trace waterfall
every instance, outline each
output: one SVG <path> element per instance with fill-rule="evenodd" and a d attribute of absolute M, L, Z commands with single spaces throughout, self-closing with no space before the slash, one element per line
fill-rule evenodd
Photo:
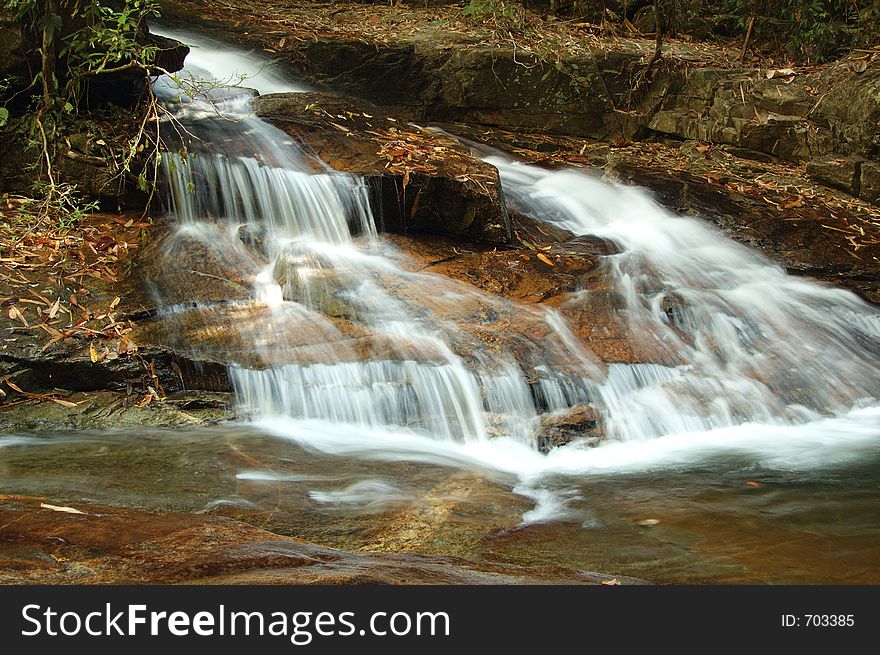
<path fill-rule="evenodd" d="M 860 457 L 880 436 L 880 313 L 850 293 L 795 276 L 696 219 L 669 214 L 643 190 L 613 184 L 576 170 L 549 171 L 493 155 L 485 158 L 500 170 L 505 195 L 514 210 L 573 232 L 613 242 L 615 254 L 601 257 L 600 270 L 608 286 L 601 295 L 585 287 L 556 310 L 536 305 L 519 305 L 447 278 L 406 270 L 404 256 L 377 236 L 369 189 L 361 178 L 334 172 L 250 111 L 251 91 L 219 87 L 209 99 L 200 97 L 186 79 L 225 79 L 252 68 L 254 87 L 296 91 L 297 85 L 267 75 L 266 61 L 192 36 L 170 34 L 195 45 L 182 85 L 160 80 L 156 88 L 189 137 L 171 134 L 183 147 L 165 154 L 167 208 L 176 221 L 176 238 L 192 240 L 227 263 L 249 285 L 250 293 L 220 308 L 200 309 L 198 337 L 211 349 L 215 334 L 234 340 L 229 371 L 241 417 L 283 437 L 328 454 L 462 466 L 513 475 L 515 490 L 539 503 L 526 519 L 540 521 L 564 514 L 570 493 L 551 481 L 564 477 L 682 465 L 732 453 L 750 456 L 759 466 L 810 467 Z M 587 317 L 610 308 L 622 319 L 627 333 L 659 356 L 639 364 L 603 363 L 572 331 L 565 318 L 571 311 Z M 542 454 L 535 444 L 543 419 L 583 408 L 600 415 L 607 441 L 595 449 L 586 438 Z M 184 326 L 187 307 L 175 306 L 175 320 Z M 223 49 L 223 57 L 203 56 Z"/>
<path fill-rule="evenodd" d="M 799 423 L 817 414 L 834 415 L 875 403 L 880 394 L 880 312 L 850 292 L 789 275 L 772 262 L 725 237 L 721 232 L 694 218 L 675 216 L 657 204 L 641 189 L 609 183 L 585 173 L 566 170 L 553 172 L 490 155 L 487 159 L 499 169 L 506 196 L 518 210 L 581 235 L 590 235 L 614 242 L 619 253 L 604 258 L 604 272 L 625 311 L 630 329 L 641 340 L 652 342 L 680 364 L 672 369 L 656 366 L 612 367 L 602 390 L 609 432 L 621 439 L 640 439 L 754 423 Z M 590 304 L 589 290 L 583 290 L 569 304 Z"/>
<path fill-rule="evenodd" d="M 200 306 L 206 334 L 236 333 L 236 352 L 248 352 L 228 368 L 241 416 L 254 420 L 278 418 L 328 422 L 341 429 L 398 430 L 451 442 L 475 442 L 500 434 L 534 446 L 541 415 L 601 401 L 595 382 L 605 371 L 589 353 L 584 352 L 552 310 L 526 309 L 441 277 L 408 272 L 396 262 L 401 255 L 378 241 L 367 185 L 360 177 L 334 172 L 299 148 L 288 136 L 250 113 L 252 91 L 221 86 L 203 91 L 204 81 L 219 82 L 256 70 L 260 72 L 244 84 L 262 82 L 268 69 L 255 55 L 215 57 L 222 48 L 203 38 L 167 33 L 196 46 L 178 80 L 163 79 L 154 86 L 174 118 L 167 127 L 168 141 L 180 146 L 163 154 L 167 210 L 176 220 L 176 231 L 230 262 L 234 257 L 248 260 L 238 274 L 251 282 L 250 301 L 237 300 L 236 321 Z M 476 336 L 469 325 L 475 315 L 516 315 L 523 328 L 517 335 L 517 351 Z M 269 88 L 296 90 L 272 78 Z M 257 326 L 245 316 L 260 316 Z"/>

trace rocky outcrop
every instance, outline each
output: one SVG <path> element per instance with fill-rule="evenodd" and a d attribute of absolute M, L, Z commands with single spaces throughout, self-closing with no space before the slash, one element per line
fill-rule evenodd
<path fill-rule="evenodd" d="M 332 94 L 299 93 L 269 95 L 256 98 L 254 106 L 257 115 L 271 122 L 307 146 L 335 170 L 365 176 L 378 195 L 380 228 L 386 231 L 442 234 L 491 243 L 508 243 L 513 238 L 510 220 L 503 200 L 497 170 L 472 156 L 467 148 L 454 138 L 395 119 L 371 104 Z"/>
<path fill-rule="evenodd" d="M 800 72 L 794 69 L 767 70 L 702 68 L 674 76 L 663 83 L 663 102 L 648 124 L 650 129 L 660 134 L 741 148 L 746 156 L 752 151 L 796 163 L 808 162 L 807 173 L 816 180 L 847 192 L 866 201 L 876 203 L 876 196 L 872 191 L 871 174 L 880 156 L 880 59 L 876 55 L 843 61 L 820 70 Z M 867 163 L 867 194 L 862 192 L 862 162 Z"/>

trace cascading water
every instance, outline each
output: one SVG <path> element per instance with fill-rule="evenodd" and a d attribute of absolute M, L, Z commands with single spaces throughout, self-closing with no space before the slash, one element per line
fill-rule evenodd
<path fill-rule="evenodd" d="M 363 180 L 334 172 L 308 156 L 284 134 L 249 114 L 249 93 L 222 89 L 205 98 L 186 98 L 183 89 L 166 81 L 156 87 L 183 127 L 187 151 L 165 155 L 170 210 L 179 223 L 169 250 L 194 242 L 237 266 L 252 288 L 248 298 L 233 299 L 222 310 L 200 307 L 201 319 L 237 334 L 244 354 L 229 369 L 242 415 L 271 431 L 319 452 L 374 459 L 430 462 L 512 474 L 515 490 L 539 502 L 526 521 L 560 516 L 572 494 L 553 481 L 559 478 L 687 464 L 726 453 L 746 455 L 762 466 L 804 468 L 856 458 L 876 446 L 880 432 L 880 314 L 850 293 L 794 277 L 696 220 L 669 215 L 640 190 L 613 185 L 574 171 L 549 172 L 494 156 L 487 159 L 500 169 L 505 193 L 518 210 L 580 234 L 593 235 L 617 244 L 619 253 L 604 258 L 605 275 L 631 332 L 663 355 L 657 363 L 604 365 L 573 337 L 560 311 L 515 305 L 443 278 L 407 272 L 398 263 L 401 256 L 379 240 Z M 533 445 L 541 414 L 591 404 L 601 414 L 609 441 L 595 449 L 577 442 L 543 455 Z M 223 80 L 266 62 L 229 55 L 200 57 L 218 47 L 190 35 L 167 34 L 197 45 L 187 63 L 194 77 Z M 478 329 L 482 314 L 510 316 L 506 345 L 488 344 Z M 259 74 L 245 82 L 266 90 L 296 90 L 296 86 Z M 585 290 L 568 301 L 588 307 L 597 300 Z M 229 318 L 235 308 L 252 319 L 241 326 Z M 169 321 L 190 309 L 168 308 Z"/>
<path fill-rule="evenodd" d="M 564 325 L 550 310 L 519 310 L 511 304 L 438 277 L 407 272 L 394 261 L 391 248 L 378 242 L 367 189 L 360 178 L 334 172 L 307 155 L 283 133 L 249 114 L 251 93 L 223 88 L 202 93 L 197 79 L 222 80 L 255 63 L 242 60 L 229 71 L 210 73 L 211 58 L 201 59 L 196 47 L 183 83 L 161 80 L 156 89 L 174 115 L 178 133 L 168 130 L 170 142 L 180 141 L 187 148 L 164 154 L 169 210 L 177 218 L 177 232 L 168 239 L 172 253 L 184 237 L 229 259 L 243 260 L 242 277 L 250 276 L 252 294 L 238 304 L 259 307 L 266 319 L 240 338 L 255 346 L 246 361 L 234 361 L 229 370 L 242 415 L 257 419 L 279 417 L 328 422 L 344 432 L 352 428 L 403 431 L 448 441 L 485 441 L 493 431 L 532 443 L 541 413 L 558 411 L 599 398 L 593 381 L 603 374 L 601 366 L 576 346 Z M 524 336 L 515 355 L 507 347 L 489 347 L 467 329 L 468 315 L 515 312 L 532 333 Z M 304 331 L 316 332 L 307 358 L 301 346 L 284 347 Z M 257 247 L 244 249 L 242 239 L 250 239 Z M 200 40 L 168 33 L 189 42 Z"/>
<path fill-rule="evenodd" d="M 620 253 L 604 258 L 605 274 L 628 319 L 631 330 L 679 364 L 673 369 L 639 366 L 610 376 L 606 388 L 633 387 L 622 407 L 616 394 L 605 394 L 610 428 L 620 439 L 636 439 L 740 425 L 744 423 L 800 423 L 819 414 L 832 415 L 875 403 L 880 394 L 880 313 L 849 292 L 785 274 L 782 269 L 696 219 L 671 215 L 639 189 L 607 183 L 585 174 L 568 170 L 552 172 L 491 156 L 487 159 L 500 170 L 507 198 L 520 210 L 581 235 L 591 235 L 615 242 Z M 589 290 L 568 302 L 590 304 Z"/>

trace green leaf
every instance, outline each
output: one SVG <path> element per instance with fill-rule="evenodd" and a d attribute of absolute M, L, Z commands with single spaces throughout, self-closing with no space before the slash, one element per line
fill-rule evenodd
<path fill-rule="evenodd" d="M 9 115 L 9 110 L 4 107 L 0 107 L 0 128 L 6 125 L 8 121 Z"/>

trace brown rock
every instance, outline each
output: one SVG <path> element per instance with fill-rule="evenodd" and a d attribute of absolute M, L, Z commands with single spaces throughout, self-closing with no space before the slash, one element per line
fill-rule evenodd
<path fill-rule="evenodd" d="M 525 568 L 500 564 L 478 563 L 447 557 L 384 553 L 349 553 L 278 535 L 242 522 L 226 518 L 170 512 L 149 512 L 22 496 L 0 496 L 0 584 L 136 584 L 151 583 L 270 584 L 335 584 L 350 583 L 413 584 L 515 584 L 545 582 L 563 582 L 573 584 L 599 584 L 606 576 L 557 567 Z"/>
<path fill-rule="evenodd" d="M 443 234 L 493 243 L 508 243 L 512 237 L 510 221 L 501 193 L 497 170 L 473 156 L 465 146 L 444 134 L 423 129 L 382 114 L 382 110 L 368 103 L 330 94 L 302 93 L 264 95 L 255 101 L 255 112 L 313 149 L 320 158 L 336 170 L 364 176 L 379 190 L 382 209 L 381 229 L 386 231 Z"/>

